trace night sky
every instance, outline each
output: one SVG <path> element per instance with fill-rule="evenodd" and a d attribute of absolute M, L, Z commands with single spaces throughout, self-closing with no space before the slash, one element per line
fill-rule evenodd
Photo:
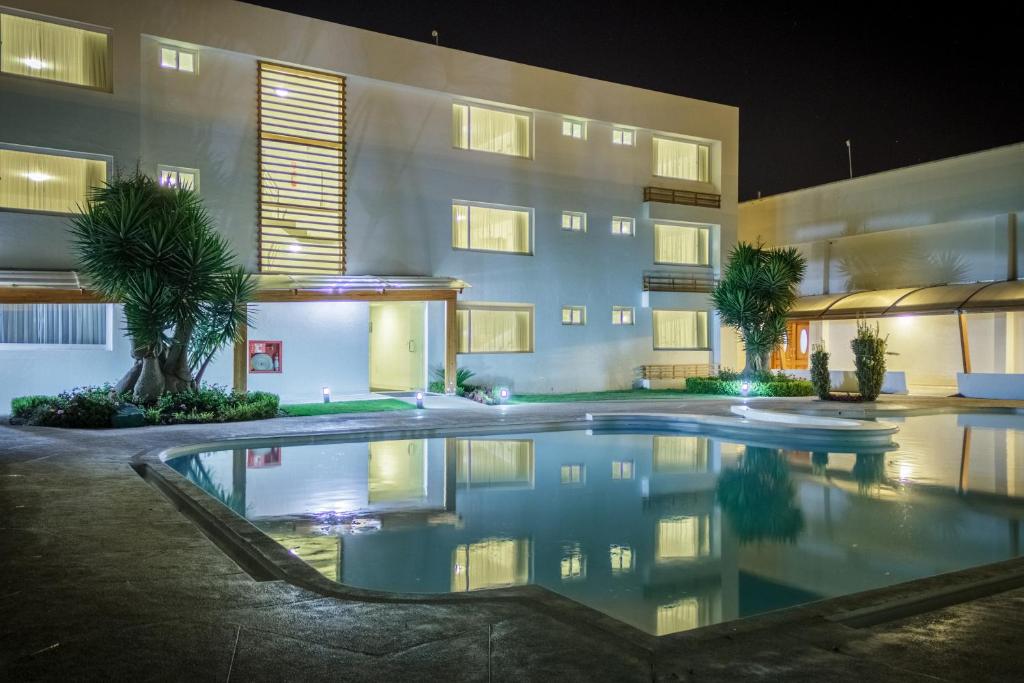
<path fill-rule="evenodd" d="M 847 178 L 846 138 L 853 139 L 853 174 L 861 175 L 1024 141 L 1024 50 L 1020 39 L 1024 8 L 982 3 L 944 8 L 938 3 L 917 3 L 913 8 L 872 8 L 860 3 L 820 3 L 817 8 L 720 7 L 684 2 L 577 3 L 573 2 L 471 2 L 430 0 L 258 0 L 258 4 L 429 43 L 436 27 L 443 46 L 567 72 L 740 107 L 740 199 L 748 199 Z M 842 19 L 829 12 L 828 5 L 853 12 Z"/>

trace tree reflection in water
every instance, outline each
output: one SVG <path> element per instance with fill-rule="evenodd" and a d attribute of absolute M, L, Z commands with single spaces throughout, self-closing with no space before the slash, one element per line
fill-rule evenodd
<path fill-rule="evenodd" d="M 780 450 L 767 448 L 747 446 L 737 468 L 725 470 L 719 478 L 716 494 L 719 503 L 726 516 L 731 527 L 742 544 L 765 541 L 780 541 L 793 542 L 804 527 L 803 512 L 795 505 L 795 488 L 790 478 L 789 466 Z"/>
<path fill-rule="evenodd" d="M 858 488 L 861 493 L 868 493 L 872 487 L 879 486 L 886 482 L 884 453 L 858 453 L 852 471 L 853 476 L 858 484 Z"/>
<path fill-rule="evenodd" d="M 233 491 L 229 493 L 212 478 L 202 459 L 202 454 L 193 454 L 169 459 L 166 464 L 237 514 L 245 517 L 246 507 L 245 494 L 239 491 Z"/>

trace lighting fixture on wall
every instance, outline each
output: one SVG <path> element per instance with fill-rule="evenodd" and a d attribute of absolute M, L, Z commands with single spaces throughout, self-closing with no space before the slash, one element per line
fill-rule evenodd
<path fill-rule="evenodd" d="M 25 173 L 25 177 L 29 180 L 33 182 L 43 182 L 52 179 L 51 175 L 41 172 L 34 171 Z"/>
<path fill-rule="evenodd" d="M 322 387 L 323 403 L 331 403 L 331 391 L 329 387 L 326 386 Z"/>

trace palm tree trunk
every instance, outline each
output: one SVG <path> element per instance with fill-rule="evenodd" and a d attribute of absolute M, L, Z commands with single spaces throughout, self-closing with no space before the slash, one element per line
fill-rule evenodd
<path fill-rule="evenodd" d="M 155 402 L 163 394 L 166 384 L 164 374 L 161 368 L 160 359 L 154 356 L 147 356 L 142 359 L 139 376 L 134 386 L 133 399 L 138 404 L 149 404 Z"/>

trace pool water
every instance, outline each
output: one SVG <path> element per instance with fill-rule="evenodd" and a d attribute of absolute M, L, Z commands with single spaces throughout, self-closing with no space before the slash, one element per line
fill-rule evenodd
<path fill-rule="evenodd" d="M 536 583 L 657 636 L 776 609 L 1016 557 L 1020 554 L 1024 511 L 1024 416 L 946 414 L 898 419 L 897 448 L 887 453 L 812 452 L 774 449 L 691 435 L 555 431 L 510 435 L 305 444 L 217 451 L 177 457 L 167 463 L 331 579 L 357 587 L 398 592 L 441 593 Z"/>

